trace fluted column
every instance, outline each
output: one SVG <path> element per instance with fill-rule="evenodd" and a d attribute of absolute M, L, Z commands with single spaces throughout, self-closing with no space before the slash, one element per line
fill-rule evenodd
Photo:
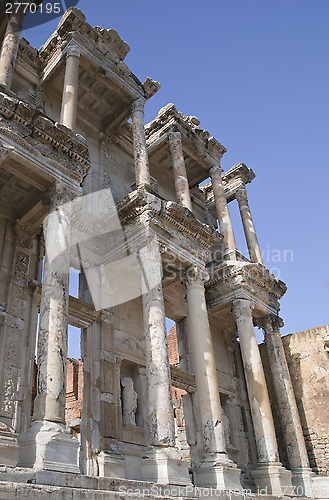
<path fill-rule="evenodd" d="M 25 16 L 24 8 L 24 4 L 20 5 L 16 13 L 16 6 L 14 3 L 13 12 L 9 17 L 7 26 L 2 45 L 0 57 L 0 83 L 10 89 L 11 85 L 17 56 L 19 46 L 19 42 L 22 28 Z"/>
<path fill-rule="evenodd" d="M 37 395 L 34 403 L 33 424 L 26 434 L 20 437 L 20 464 L 38 469 L 49 468 L 56 470 L 67 470 L 73 472 L 78 472 L 77 463 L 77 440 L 66 431 L 65 423 L 67 344 L 70 250 L 70 222 L 72 203 L 64 186 L 57 183 L 47 192 L 50 198 L 50 211 L 44 223 L 44 229 L 46 256 L 44 268 L 40 309 L 40 319 L 38 335 L 37 360 L 38 371 L 37 380 Z M 61 446 L 65 446 L 65 455 L 61 449 Z"/>
<path fill-rule="evenodd" d="M 72 44 L 66 50 L 66 63 L 64 83 L 61 113 L 61 123 L 68 128 L 72 130 L 75 130 L 77 112 L 78 96 L 79 62 L 80 64 L 80 49 L 78 45 Z"/>
<path fill-rule="evenodd" d="M 280 328 L 283 324 L 282 320 L 278 316 L 268 315 L 259 320 L 264 332 L 269 361 L 280 417 L 289 463 L 292 473 L 292 480 L 298 496 L 312 496 L 311 481 L 311 471 L 301 424 L 295 397 L 281 337 Z"/>
<path fill-rule="evenodd" d="M 230 489 L 228 488 L 240 489 L 239 477 L 240 473 L 235 464 L 228 459 L 226 452 L 226 443 L 216 368 L 213 346 L 205 296 L 204 281 L 207 277 L 207 273 L 194 265 L 187 269 L 185 282 L 187 291 L 188 315 L 188 336 L 192 359 L 192 365 L 195 378 L 198 406 L 200 414 L 201 430 L 203 441 L 203 464 L 195 470 L 196 484 L 203 486 L 209 486 Z"/>
<path fill-rule="evenodd" d="M 185 164 L 184 156 L 182 147 L 181 132 L 169 132 L 169 140 L 172 162 L 175 185 L 176 194 L 178 203 L 192 211 L 192 205 L 188 181 Z"/>
<path fill-rule="evenodd" d="M 137 99 L 131 104 L 132 118 L 133 143 L 135 167 L 136 183 L 137 187 L 145 184 L 150 186 L 150 177 L 147 152 L 144 123 L 144 101 L 141 99 Z"/>
<path fill-rule="evenodd" d="M 251 261 L 257 263 L 263 263 L 260 249 L 254 225 L 249 206 L 248 201 L 247 192 L 245 186 L 241 186 L 236 193 L 236 198 L 238 202 L 240 212 L 242 221 L 247 244 L 250 257 Z"/>
<path fill-rule="evenodd" d="M 187 465 L 182 462 L 180 453 L 175 448 L 175 434 L 169 358 L 166 334 L 165 314 L 162 287 L 162 262 L 158 243 L 154 238 L 139 250 L 142 281 L 144 329 L 147 388 L 147 400 L 146 407 L 147 423 L 151 447 L 143 463 L 143 472 L 144 480 L 162 483 L 183 484 L 189 484 Z"/>
<path fill-rule="evenodd" d="M 217 215 L 220 227 L 220 231 L 223 236 L 224 240 L 224 250 L 227 251 L 236 249 L 236 244 L 232 224 L 227 202 L 222 181 L 221 174 L 222 170 L 219 165 L 214 165 L 209 171 L 211 178 Z"/>

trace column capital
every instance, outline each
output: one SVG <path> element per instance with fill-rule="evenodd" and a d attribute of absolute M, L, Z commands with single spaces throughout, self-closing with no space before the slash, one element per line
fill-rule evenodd
<path fill-rule="evenodd" d="M 130 106 L 131 108 L 132 113 L 138 112 L 139 111 L 144 113 L 145 100 L 141 98 L 138 98 L 132 102 Z"/>
<path fill-rule="evenodd" d="M 45 193 L 42 200 L 43 204 L 49 207 L 49 211 L 53 210 L 62 205 L 71 201 L 77 197 L 77 192 L 73 189 L 63 183 L 59 181 L 55 181 Z"/>
<path fill-rule="evenodd" d="M 177 131 L 172 131 L 168 133 L 168 138 L 170 143 L 179 142 L 181 142 L 181 132 Z"/>
<path fill-rule="evenodd" d="M 190 288 L 194 286 L 204 287 L 204 283 L 209 279 L 209 275 L 207 271 L 206 270 L 201 268 L 196 265 L 191 265 L 191 266 L 185 269 L 184 276 L 184 281 L 187 288 Z"/>
<path fill-rule="evenodd" d="M 280 330 L 284 325 L 283 319 L 278 316 L 279 315 L 270 314 L 260 318 L 256 320 L 257 326 L 260 326 L 263 330 L 266 338 L 266 335 L 276 334 L 280 336 L 281 336 Z"/>
<path fill-rule="evenodd" d="M 245 299 L 234 299 L 233 302 L 233 313 L 236 319 L 237 319 L 242 316 L 247 316 L 252 315 L 253 305 L 249 300 Z"/>
<path fill-rule="evenodd" d="M 212 178 L 216 176 L 221 176 L 221 175 L 224 170 L 219 166 L 221 165 L 214 165 L 209 169 L 209 173 L 211 177 Z"/>
<path fill-rule="evenodd" d="M 71 42 L 72 43 L 69 43 L 65 49 L 65 52 L 66 58 L 72 56 L 78 57 L 79 58 L 81 54 L 81 49 L 79 45 Z"/>
<path fill-rule="evenodd" d="M 235 193 L 235 196 L 239 204 L 243 204 L 248 206 L 248 199 L 246 187 L 243 185 L 239 187 Z"/>

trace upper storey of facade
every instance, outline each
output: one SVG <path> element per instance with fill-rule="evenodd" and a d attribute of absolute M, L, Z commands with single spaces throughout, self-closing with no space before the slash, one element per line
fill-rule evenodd
<path fill-rule="evenodd" d="M 255 176 L 252 170 L 241 162 L 224 173 L 219 165 L 226 148 L 199 125 L 199 120 L 194 116 L 184 116 L 171 103 L 162 108 L 155 119 L 144 126 L 144 105 L 161 88 L 159 83 L 148 78 L 142 84 L 123 61 L 130 50 L 128 44 L 121 39 L 115 30 L 89 26 L 79 8 L 70 8 L 61 19 L 56 30 L 39 50 L 32 47 L 18 34 L 24 18 L 19 12 L 8 19 L 6 27 L 0 26 L 2 50 L 0 60 L 0 132 L 2 195 L 0 207 L 2 214 L 38 230 L 47 211 L 42 199 L 53 183 L 59 181 L 74 191 L 73 195 L 89 194 L 107 190 L 123 221 L 129 219 L 151 207 L 150 199 L 157 200 L 153 205 L 159 207 L 154 219 L 162 217 L 182 234 L 175 248 L 184 247 L 186 257 L 195 249 L 196 261 L 181 259 L 181 266 L 207 259 L 209 267 L 216 268 L 224 262 L 240 263 L 239 276 L 246 272 L 246 265 L 262 265 L 261 254 L 248 202 L 246 186 Z M 238 202 L 249 252 L 250 261 L 238 251 L 227 204 L 236 198 Z M 284 293 L 284 287 L 279 289 L 276 298 Z M 268 276 L 270 294 L 273 279 Z M 17 191 L 22 196 L 17 204 Z M 279 310 L 276 304 L 272 311 Z"/>

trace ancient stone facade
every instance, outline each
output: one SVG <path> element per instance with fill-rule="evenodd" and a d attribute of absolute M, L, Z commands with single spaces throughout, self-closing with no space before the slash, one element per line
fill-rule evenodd
<path fill-rule="evenodd" d="M 53 33 L 38 51 L 19 35 L 24 14 L 19 10 L 1 23 L 0 86 L 0 222 L 1 244 L 0 283 L 1 355 L 0 390 L 0 499 L 22 494 L 27 498 L 113 498 L 133 487 L 135 498 L 153 486 L 151 496 L 209 496 L 209 488 L 243 497 L 263 492 L 276 498 L 295 495 L 328 498 L 328 478 L 312 473 L 280 332 L 279 303 L 287 288 L 263 264 L 246 188 L 256 175 L 242 162 L 223 172 L 219 164 L 226 149 L 202 127 L 195 116 L 183 116 L 172 103 L 164 106 L 150 123 L 144 126 L 144 107 L 161 85 L 148 77 L 142 84 L 123 61 L 130 49 L 114 30 L 90 26 L 79 9 L 69 8 Z M 67 374 L 68 324 L 80 328 L 83 381 L 79 442 L 74 425 L 67 426 L 67 389 L 73 399 L 81 389 Z M 286 464 L 282 466 L 264 369 L 253 326 L 260 326 L 264 331 L 287 454 Z M 228 203 L 238 203 L 249 253 L 248 259 L 237 249 Z M 170 366 L 166 333 L 166 316 L 176 323 L 180 366 Z M 177 443 L 175 425 L 183 410 L 189 454 Z M 79 297 L 69 297 L 70 268 L 79 271 Z M 172 386 L 184 392 L 181 403 L 173 403 Z M 32 405 L 35 351 L 37 367 L 36 395 Z M 167 494 L 161 493 L 158 485 L 168 485 Z M 192 487 L 206 488 L 203 494 Z"/>

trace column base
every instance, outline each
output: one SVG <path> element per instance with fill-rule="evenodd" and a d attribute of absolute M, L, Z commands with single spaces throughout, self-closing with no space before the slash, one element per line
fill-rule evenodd
<path fill-rule="evenodd" d="M 260 464 L 257 469 L 251 472 L 252 476 L 254 479 L 257 491 L 255 492 L 258 494 L 281 496 L 290 496 L 295 497 L 296 495 L 292 486 L 292 473 L 283 467 L 280 462 L 274 463 Z"/>
<path fill-rule="evenodd" d="M 145 481 L 162 484 L 181 485 L 186 486 L 191 485 L 191 481 L 188 470 L 188 462 L 182 461 L 179 451 L 171 447 L 162 447 L 158 446 L 151 449 L 147 452 L 145 457 L 143 457 L 142 472 L 143 480 Z"/>
<path fill-rule="evenodd" d="M 125 463 L 124 458 L 120 457 L 120 455 L 114 455 L 114 453 L 109 452 L 103 451 L 98 455 L 99 477 L 106 477 L 118 479 L 125 479 Z"/>
<path fill-rule="evenodd" d="M 32 468 L 36 470 L 49 470 L 76 473 L 81 473 L 77 464 L 78 450 L 79 444 L 77 439 L 68 432 L 63 424 L 45 421 L 34 421 L 27 433 L 19 436 L 18 440 L 20 448 L 18 467 Z"/>
<path fill-rule="evenodd" d="M 240 480 L 241 471 L 233 461 L 228 458 L 226 454 L 217 453 L 216 455 L 207 457 L 199 466 L 195 466 L 193 469 L 195 485 L 199 487 L 214 488 L 219 490 L 242 491 L 243 489 Z"/>
<path fill-rule="evenodd" d="M 292 482 L 295 492 L 298 497 L 314 497 L 312 487 L 312 478 L 314 475 L 311 468 L 305 468 L 299 467 L 301 468 L 291 468 L 292 476 Z"/>

